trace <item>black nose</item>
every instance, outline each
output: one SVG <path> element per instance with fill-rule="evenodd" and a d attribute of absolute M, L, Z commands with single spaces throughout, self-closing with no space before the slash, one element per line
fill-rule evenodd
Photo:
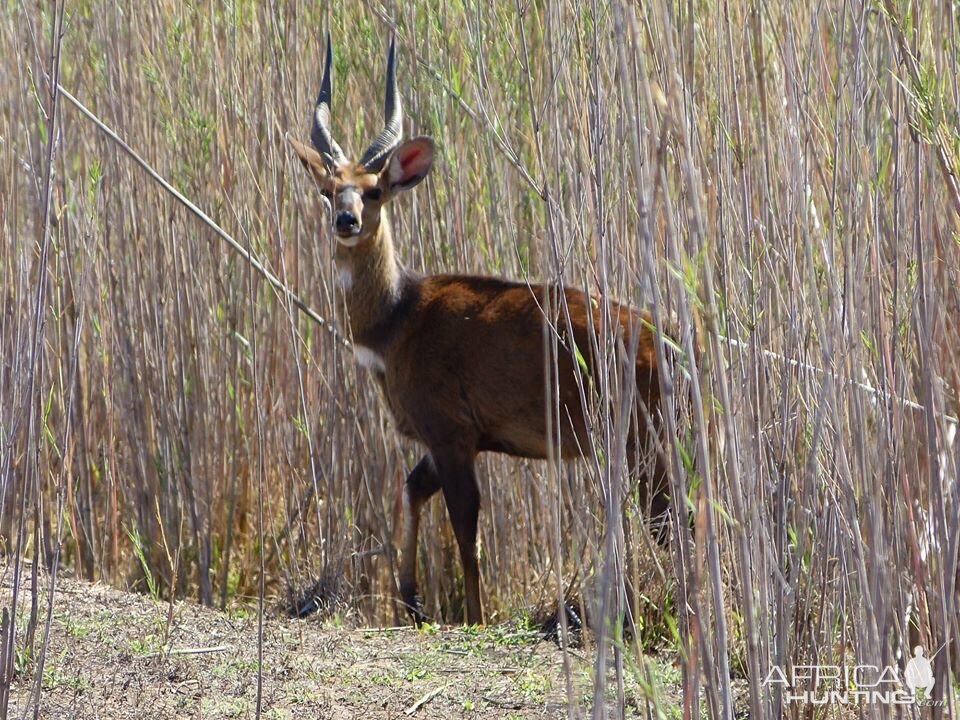
<path fill-rule="evenodd" d="M 357 218 L 352 212 L 344 211 L 337 214 L 335 222 L 336 230 L 339 232 L 355 232 L 359 230 L 359 223 Z"/>

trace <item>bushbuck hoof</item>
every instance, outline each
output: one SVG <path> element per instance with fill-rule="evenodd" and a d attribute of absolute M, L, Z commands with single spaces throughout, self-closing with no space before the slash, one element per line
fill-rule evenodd
<path fill-rule="evenodd" d="M 414 598 L 413 602 L 407 604 L 408 611 L 416 627 L 419 628 L 429 620 L 429 619 L 424 612 L 422 603 L 419 598 Z"/>
<path fill-rule="evenodd" d="M 420 627 L 429 620 L 424 611 L 422 601 L 416 594 L 415 588 L 401 588 L 401 598 L 407 611 L 410 615 L 416 627 Z"/>
<path fill-rule="evenodd" d="M 562 625 L 565 620 L 571 646 L 578 647 L 582 642 L 582 635 L 583 623 L 577 611 L 570 601 L 565 600 L 540 626 L 544 639 L 561 645 Z"/>

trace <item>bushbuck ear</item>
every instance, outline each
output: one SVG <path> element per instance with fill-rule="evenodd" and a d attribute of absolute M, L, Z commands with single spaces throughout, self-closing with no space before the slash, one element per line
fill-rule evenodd
<path fill-rule="evenodd" d="M 287 142 L 292 146 L 302 164 L 307 170 L 312 172 L 318 180 L 328 176 L 327 166 L 320 154 L 312 148 L 296 140 L 288 133 L 286 137 Z"/>
<path fill-rule="evenodd" d="M 386 171 L 390 190 L 395 192 L 412 188 L 425 178 L 432 165 L 434 154 L 434 144 L 431 138 L 424 136 L 419 136 L 411 139 L 400 145 L 392 154 Z"/>

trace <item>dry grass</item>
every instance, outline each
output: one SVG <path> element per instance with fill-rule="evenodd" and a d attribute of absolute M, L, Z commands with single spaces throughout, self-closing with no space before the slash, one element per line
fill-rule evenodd
<path fill-rule="evenodd" d="M 749 678 L 751 716 L 779 717 L 779 700 L 759 683 L 772 663 L 894 663 L 914 641 L 933 649 L 958 636 L 958 424 L 960 277 L 957 8 L 949 3 L 642 3 L 350 4 L 179 3 L 161 0 L 127 9 L 96 1 L 71 3 L 65 21 L 59 81 L 324 317 L 340 321 L 326 217 L 282 139 L 286 130 L 306 138 L 326 22 L 335 41 L 334 128 L 348 148 L 359 149 L 378 123 L 385 38 L 396 27 L 408 132 L 434 135 L 441 155 L 430 179 L 392 209 L 401 254 L 412 268 L 555 278 L 677 317 L 688 347 L 695 328 L 703 346 L 698 367 L 689 367 L 695 412 L 668 444 L 677 491 L 695 509 L 696 547 L 677 542 L 662 575 L 644 574 L 646 640 L 680 649 L 687 712 L 699 696 L 709 717 L 730 716 L 732 674 Z M 9 99 L 0 109 L 0 540 L 8 557 L 67 563 L 82 577 L 222 606 L 236 596 L 287 597 L 330 577 L 342 577 L 354 613 L 368 623 L 397 623 L 392 540 L 397 492 L 418 450 L 398 439 L 372 385 L 329 332 L 304 317 L 62 99 L 51 120 L 51 8 L 6 3 L 0 22 L 1 73 Z M 483 463 L 482 570 L 491 621 L 551 602 L 597 567 L 609 586 L 603 533 L 620 483 L 615 463 L 561 467 L 489 456 Z M 429 612 L 453 622 L 462 616 L 458 561 L 443 507 L 433 502 L 422 527 L 422 589 Z M 613 458 L 617 430 L 600 417 L 599 456 Z M 6 639 L 7 652 L 42 638 L 43 612 L 36 628 Z M 49 232 L 44 232 L 44 179 L 53 149 Z M 619 651 L 608 671 L 601 654 L 598 688 L 621 675 Z M 940 654 L 938 689 L 957 672 Z"/>

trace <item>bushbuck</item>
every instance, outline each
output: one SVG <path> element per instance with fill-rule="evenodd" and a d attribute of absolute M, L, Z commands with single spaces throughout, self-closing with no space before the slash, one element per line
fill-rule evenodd
<path fill-rule="evenodd" d="M 593 448 L 577 369 L 592 373 L 591 341 L 601 324 L 600 304 L 581 290 L 559 288 L 569 312 L 559 312 L 546 323 L 542 307 L 545 288 L 498 278 L 459 274 L 421 275 L 407 269 L 397 257 L 386 206 L 398 194 L 422 182 L 434 160 L 434 142 L 425 135 L 401 142 L 402 110 L 397 88 L 394 41 L 389 46 L 386 73 L 385 125 L 358 161 L 349 160 L 331 134 L 331 48 L 328 34 L 322 83 L 313 113 L 312 148 L 293 139 L 288 140 L 330 204 L 335 261 L 346 306 L 355 359 L 375 377 L 399 431 L 422 444 L 427 452 L 406 478 L 402 493 L 402 534 L 399 579 L 401 598 L 417 623 L 424 618 L 417 594 L 416 559 L 419 516 L 425 501 L 442 489 L 461 556 L 467 621 L 471 624 L 483 623 L 476 542 L 480 497 L 474 466 L 477 455 L 487 450 L 527 458 L 546 458 L 555 446 L 563 458 L 579 457 Z M 636 397 L 639 411 L 635 415 L 632 447 L 646 449 L 659 413 L 660 395 L 652 327 L 645 315 L 625 305 L 614 305 L 611 312 L 626 347 L 636 347 Z M 639 489 L 655 517 L 668 510 L 664 466 L 656 452 Z M 559 399 L 561 421 L 548 439 L 547 370 L 544 337 L 548 327 L 559 336 L 551 403 Z"/>

